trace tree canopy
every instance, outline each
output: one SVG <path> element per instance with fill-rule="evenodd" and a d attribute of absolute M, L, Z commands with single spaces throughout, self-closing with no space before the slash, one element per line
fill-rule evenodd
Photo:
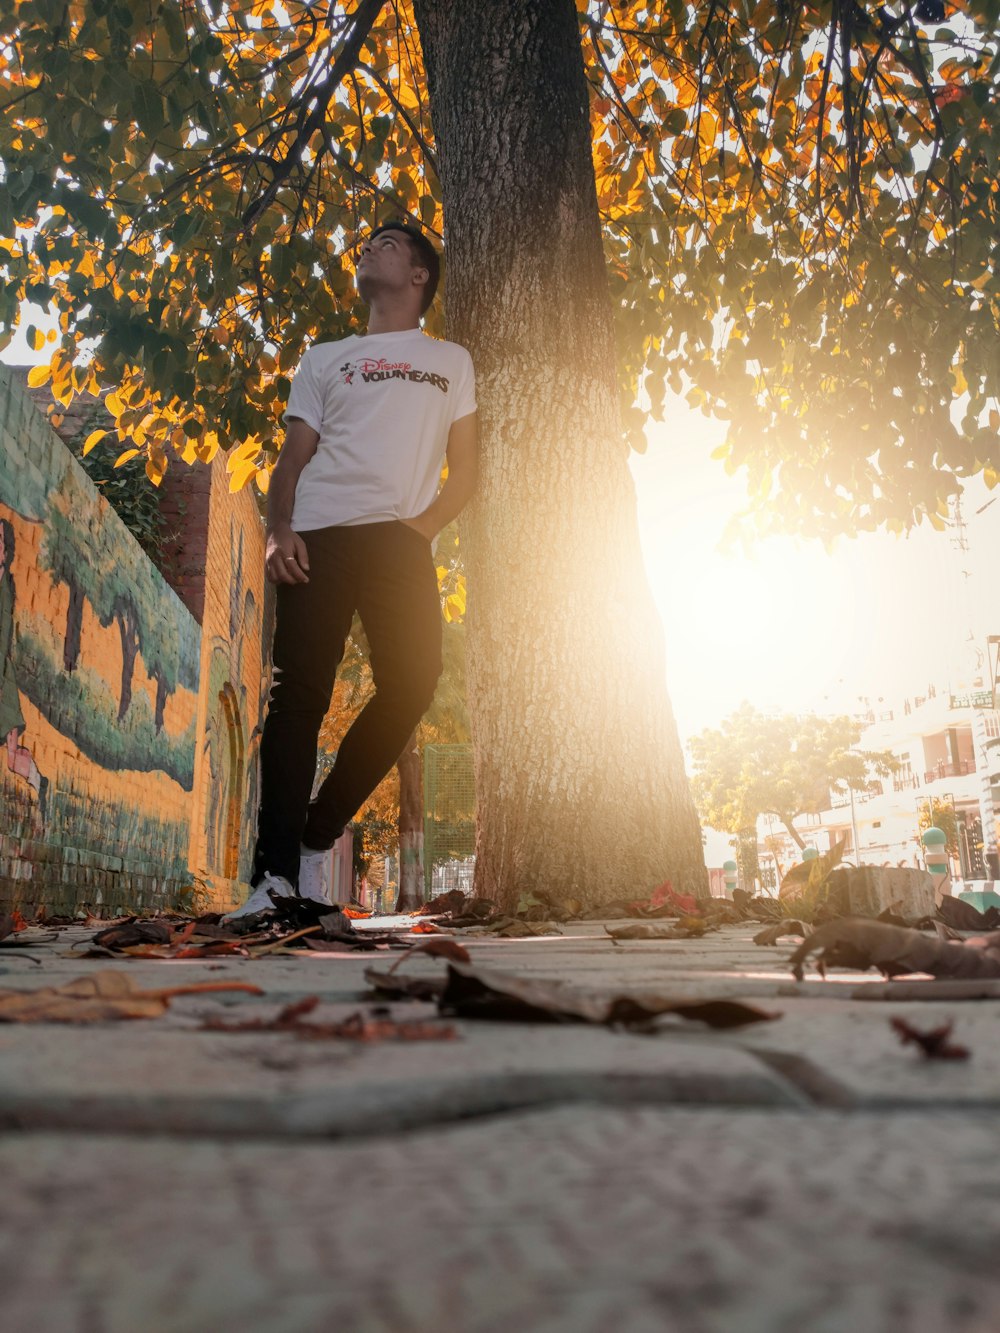
<path fill-rule="evenodd" d="M 577 0 L 599 206 L 617 321 L 619 374 L 629 440 L 641 448 L 646 417 L 662 415 L 668 387 L 730 423 L 720 457 L 731 472 L 743 467 L 758 505 L 786 527 L 820 534 L 945 520 L 947 498 L 967 475 L 997 482 L 1000 378 L 998 30 L 999 0 L 788 3 L 784 0 Z M 60 327 L 46 371 L 58 400 L 106 388 L 121 440 L 146 451 L 148 475 L 157 482 L 174 450 L 190 461 L 230 448 L 233 485 L 266 484 L 291 371 L 309 342 L 350 332 L 363 318 L 352 283 L 350 251 L 377 220 L 403 215 L 442 235 L 441 189 L 419 36 L 410 0 L 360 0 L 354 5 L 226 0 L 4 0 L 0 9 L 0 334 L 13 328 L 25 299 L 57 307 Z"/>
<path fill-rule="evenodd" d="M 896 765 L 891 753 L 855 749 L 863 728 L 849 717 L 825 718 L 810 714 L 770 716 L 745 703 L 716 729 L 707 729 L 689 741 L 693 763 L 692 794 L 704 821 L 722 832 L 737 833 L 755 826 L 759 816 L 770 813 L 778 817 L 796 843 L 802 848 L 805 842 L 793 823 L 798 816 L 829 808 L 831 790 L 869 790 L 876 774 L 887 775 Z"/>

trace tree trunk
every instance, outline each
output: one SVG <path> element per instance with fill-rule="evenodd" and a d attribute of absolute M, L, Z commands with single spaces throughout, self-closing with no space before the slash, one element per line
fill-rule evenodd
<path fill-rule="evenodd" d="M 793 821 L 795 816 L 778 815 L 779 819 L 788 832 L 791 837 L 800 849 L 804 850 L 806 845 L 804 839 L 795 828 Z"/>
<path fill-rule="evenodd" d="M 639 544 L 635 497 L 618 415 L 613 312 L 607 286 L 590 142 L 588 100 L 574 0 L 497 0 L 485 6 L 456 0 L 414 0 L 428 77 L 446 220 L 448 336 L 470 348 L 477 368 L 482 458 L 480 489 L 461 526 L 469 582 L 467 667 L 478 798 L 476 892 L 510 908 L 523 889 L 536 886 L 590 903 L 643 894 L 668 879 L 678 891 L 708 892 L 701 840 L 666 688 L 662 628 L 649 591 Z"/>
<path fill-rule="evenodd" d="M 423 794 L 420 751 L 414 731 L 397 762 L 399 781 L 399 893 L 396 906 L 398 912 L 412 911 L 425 901 L 423 850 Z"/>

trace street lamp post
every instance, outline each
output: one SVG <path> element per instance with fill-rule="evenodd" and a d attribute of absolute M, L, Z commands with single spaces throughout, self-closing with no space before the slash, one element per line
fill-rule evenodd
<path fill-rule="evenodd" d="M 854 856 L 855 862 L 860 866 L 860 851 L 859 838 L 856 818 L 854 794 L 852 783 L 848 782 L 849 793 Z"/>

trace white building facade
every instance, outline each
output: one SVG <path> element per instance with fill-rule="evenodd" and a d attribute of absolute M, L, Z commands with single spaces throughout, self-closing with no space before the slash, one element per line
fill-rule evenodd
<path fill-rule="evenodd" d="M 1000 881 L 997 853 L 1000 804 L 1000 716 L 990 690 L 977 690 L 964 694 L 931 694 L 872 717 L 858 743 L 859 750 L 892 752 L 899 766 L 892 776 L 875 782 L 868 792 L 831 792 L 831 808 L 796 820 L 796 829 L 821 854 L 843 839 L 845 860 L 877 865 L 923 866 L 920 813 L 928 807 L 954 810 L 959 850 L 950 858 L 953 879 Z M 758 853 L 764 889 L 801 858 L 801 852 L 776 819 L 764 816 L 758 823 Z"/>

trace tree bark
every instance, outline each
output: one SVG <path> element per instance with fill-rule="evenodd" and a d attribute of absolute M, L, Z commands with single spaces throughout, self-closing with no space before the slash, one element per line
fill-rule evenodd
<path fill-rule="evenodd" d="M 445 208 L 448 336 L 470 348 L 477 370 L 482 456 L 480 489 L 461 526 L 468 576 L 468 674 L 478 797 L 476 892 L 509 907 L 532 885 L 594 904 L 624 895 L 639 896 L 667 879 L 679 890 L 708 893 L 701 840 L 666 687 L 662 628 L 649 591 L 639 544 L 635 496 L 618 414 L 613 312 L 606 280 L 591 150 L 588 97 L 574 0 L 495 0 L 487 6 L 456 0 L 414 0 L 428 79 Z"/>
<path fill-rule="evenodd" d="M 795 816 L 788 816 L 778 813 L 778 817 L 795 843 L 798 845 L 800 849 L 804 850 L 806 845 L 804 839 L 795 828 L 793 821 Z"/>
<path fill-rule="evenodd" d="M 420 751 L 414 731 L 397 762 L 399 781 L 399 893 L 396 906 L 398 912 L 412 911 L 425 901 L 423 850 L 423 793 Z"/>

